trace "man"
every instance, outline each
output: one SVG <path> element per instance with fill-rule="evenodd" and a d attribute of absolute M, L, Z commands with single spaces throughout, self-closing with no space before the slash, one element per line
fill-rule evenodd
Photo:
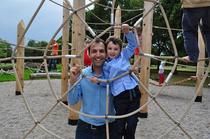
<path fill-rule="evenodd" d="M 91 115 L 105 115 L 106 113 L 106 87 L 103 85 L 96 84 L 91 82 L 88 78 L 83 78 L 76 86 L 73 90 L 68 93 L 68 101 L 69 105 L 71 105 L 75 104 L 79 101 L 81 101 L 81 107 L 80 111 Z M 77 124 L 76 135 L 75 139 L 106 139 L 106 130 L 105 119 L 99 119 L 91 118 L 81 115 L 80 114 L 79 119 Z M 92 60 L 92 66 L 85 68 L 82 72 L 89 77 L 95 76 L 96 77 L 100 79 L 105 79 L 102 69 L 106 56 L 105 45 L 103 41 L 99 39 L 96 39 L 91 45 L 89 48 L 90 59 Z M 75 66 L 71 68 L 70 73 L 70 85 L 74 84 L 77 80 L 78 78 L 82 78 L 79 76 L 80 72 L 79 67 Z M 110 98 L 109 103 L 109 115 L 114 115 L 113 101 L 111 96 Z M 112 129 L 112 123 L 113 119 L 111 120 L 110 118 L 110 125 L 109 123 L 110 133 L 110 138 L 112 139 L 113 138 Z"/>
<path fill-rule="evenodd" d="M 210 0 L 181 0 L 182 4 L 183 11 L 182 24 L 184 39 L 184 43 L 185 49 L 188 55 L 188 56 L 183 57 L 183 60 L 186 62 L 190 62 L 188 61 L 195 62 L 198 60 L 199 51 L 198 44 L 198 27 L 201 20 L 201 26 L 200 24 L 202 34 L 203 34 L 204 39 L 208 54 L 208 57 L 210 57 Z"/>

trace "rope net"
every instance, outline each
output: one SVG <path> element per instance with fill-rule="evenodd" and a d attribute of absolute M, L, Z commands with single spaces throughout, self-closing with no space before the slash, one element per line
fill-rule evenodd
<path fill-rule="evenodd" d="M 172 77 L 176 67 L 177 67 L 178 63 L 181 59 L 178 55 L 176 47 L 171 30 L 168 20 L 165 13 L 164 9 L 159 1 L 148 0 L 154 3 L 154 6 L 150 9 L 133 25 L 134 30 L 143 20 L 148 14 L 156 8 L 160 8 L 167 27 L 163 29 L 167 29 L 171 40 L 175 56 L 158 56 L 148 53 L 144 53 L 140 49 L 140 56 L 134 63 L 131 69 L 134 69 L 138 64 L 142 57 L 143 57 L 160 61 L 163 60 L 167 61 L 168 60 L 174 60 L 172 68 L 166 79 L 156 94 L 152 94 L 148 88 L 140 81 L 136 78 L 140 86 L 144 89 L 151 99 L 134 111 L 130 113 L 123 115 L 118 116 L 108 115 L 108 109 L 105 116 L 97 115 L 90 115 L 79 111 L 63 103 L 62 100 L 67 94 L 70 91 L 84 78 L 91 78 L 84 74 L 83 74 L 82 78 L 76 81 L 76 83 L 70 87 L 68 91 L 65 92 L 62 96 L 58 96 L 53 88 L 53 87 L 47 66 L 47 60 L 54 58 L 60 59 L 61 58 L 81 58 L 81 55 L 88 46 L 84 48 L 76 55 L 68 55 L 48 56 L 47 53 L 51 43 L 54 39 L 58 33 L 72 16 L 73 14 L 77 14 L 77 11 L 87 8 L 93 4 L 97 4 L 101 6 L 104 6 L 100 4 L 96 1 L 92 1 L 88 4 L 84 6 L 77 9 L 73 8 L 68 0 L 64 0 L 70 7 L 66 7 L 52 0 L 48 0 L 51 2 L 69 10 L 71 12 L 67 20 L 63 22 L 54 34 L 47 45 L 45 49 L 37 49 L 37 51 L 44 51 L 44 56 L 28 57 L 17 57 L 16 54 L 17 46 L 25 47 L 20 45 L 28 30 L 42 7 L 45 1 L 46 0 L 42 0 L 32 17 L 27 26 L 25 31 L 17 44 L 11 44 L 16 46 L 12 52 L 12 56 L 10 57 L 0 59 L 0 62 L 8 61 L 12 62 L 18 84 L 21 89 L 21 95 L 24 101 L 24 103 L 34 123 L 33 127 L 31 127 L 23 137 L 23 139 L 28 137 L 33 131 L 37 127 L 38 127 L 47 133 L 57 138 L 62 138 L 51 131 L 44 126 L 42 124 L 48 115 L 60 104 L 66 109 L 78 114 L 92 118 L 106 118 L 107 134 L 107 139 L 109 139 L 108 124 L 108 119 L 111 118 L 117 119 L 120 118 L 125 118 L 132 115 L 136 114 L 147 106 L 152 102 L 156 104 L 165 115 L 173 124 L 166 132 L 157 138 L 162 138 L 168 134 L 176 128 L 179 128 L 188 138 L 192 138 L 190 134 L 186 131 L 182 125 L 183 121 L 190 109 L 203 84 L 208 76 L 208 72 L 210 69 L 210 64 L 206 69 L 206 71 L 196 92 L 183 113 L 179 119 L 174 117 L 158 102 L 156 98 L 161 94 L 166 86 L 170 84 L 170 81 Z M 17 72 L 15 60 L 20 59 L 41 59 L 44 61 L 45 69 L 48 81 L 52 96 L 56 99 L 56 103 L 52 106 L 45 112 L 41 118 L 37 119 L 37 118 L 32 111 L 21 85 Z M 96 34 L 83 19 L 78 16 L 81 21 L 82 21 L 94 38 L 99 38 L 109 31 L 115 28 L 113 18 L 115 6 L 115 0 L 113 0 L 112 3 L 113 7 L 109 7 L 105 5 L 106 8 L 111 9 L 111 19 L 110 23 L 105 23 L 111 26 L 104 30 L 100 34 L 96 35 Z M 101 82 L 105 82 L 109 83 L 111 82 L 128 74 L 132 74 L 133 76 L 132 70 L 130 70 L 112 79 L 106 80 L 101 80 Z M 107 96 L 109 96 L 109 91 L 107 91 Z M 35 49 L 30 47 L 27 49 Z M 107 88 L 110 88 L 108 83 Z M 125 9 L 125 11 L 131 11 L 126 9 Z M 138 17 L 143 14 L 139 14 Z M 108 100 L 107 98 L 107 103 L 109 103 Z M 142 11 L 138 9 L 137 11 Z M 206 60 L 205 58 L 201 60 Z"/>

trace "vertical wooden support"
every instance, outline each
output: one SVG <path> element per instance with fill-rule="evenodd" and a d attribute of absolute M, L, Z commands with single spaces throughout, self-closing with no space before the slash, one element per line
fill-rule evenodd
<path fill-rule="evenodd" d="M 119 5 L 118 6 L 115 12 L 115 26 L 118 27 L 119 26 L 120 27 L 121 25 L 121 9 Z M 117 28 L 115 28 L 114 31 L 114 36 L 119 37 L 120 39 L 121 33 L 121 28 Z"/>
<path fill-rule="evenodd" d="M 72 24 L 72 45 L 73 49 L 71 54 L 78 54 L 80 50 L 81 51 L 84 47 L 85 37 L 85 26 L 81 20 L 80 22 L 80 20 L 76 14 L 73 15 Z M 85 5 L 85 0 L 74 0 L 73 3 L 73 8 L 76 9 Z M 83 59 L 83 55 L 81 55 L 81 59 L 73 59 L 71 60 L 71 64 L 76 63 L 82 65 L 83 65 L 84 61 Z M 77 13 L 81 18 L 85 20 L 85 9 L 78 11 Z"/>
<path fill-rule="evenodd" d="M 20 91 L 23 90 L 24 86 L 24 59 L 22 58 L 18 58 L 16 61 L 16 65 L 17 75 L 19 79 L 19 81 L 18 83 L 18 79 L 16 79 L 16 95 L 21 95 L 22 92 Z M 25 30 L 25 26 L 23 20 L 21 20 L 18 25 L 17 30 L 17 44 L 21 44 L 18 46 L 17 45 L 17 49 L 16 56 L 19 57 L 24 57 L 24 39 L 21 40 L 23 41 L 20 40 Z M 20 82 L 20 85 L 19 83 Z"/>
<path fill-rule="evenodd" d="M 152 34 L 153 16 L 153 10 L 152 10 L 144 17 L 143 21 L 142 42 L 142 51 L 145 53 L 151 53 L 152 38 Z M 141 62 L 141 66 L 140 79 L 143 84 L 147 89 L 149 85 L 150 71 L 150 59 L 145 57 L 142 57 Z M 148 100 L 148 95 L 145 90 L 141 87 L 140 86 L 141 96 L 141 106 L 145 104 Z M 152 8 L 154 4 L 150 2 L 146 2 L 145 0 L 144 5 L 145 12 L 144 10 L 144 15 Z M 145 108 L 140 111 L 140 115 L 138 115 L 142 118 L 147 118 L 148 114 L 148 110 L 147 105 Z"/>
<path fill-rule="evenodd" d="M 68 67 L 69 59 L 62 57 L 61 68 L 62 68 L 61 79 L 61 96 L 63 96 L 68 89 Z M 69 21 L 63 26 L 62 35 L 62 55 L 66 55 L 70 53 L 68 51 L 69 35 L 69 22 L 71 21 Z M 66 21 L 67 17 L 68 19 L 69 14 L 69 10 L 65 8 L 63 8 L 63 21 Z M 65 96 L 62 100 L 66 105 L 67 103 L 67 96 Z M 67 2 L 63 2 L 64 7 L 69 7 L 68 4 L 65 3 Z"/>
<path fill-rule="evenodd" d="M 196 90 L 197 90 L 201 82 L 202 78 L 204 74 L 204 71 L 205 61 L 199 61 L 197 64 L 196 80 L 196 84 L 195 86 Z M 199 59 L 205 58 L 205 45 L 201 32 L 199 27 L 198 32 L 198 37 L 199 53 Z M 202 86 L 201 89 L 199 91 L 198 95 L 195 100 L 195 102 L 202 102 Z"/>
<path fill-rule="evenodd" d="M 80 20 L 77 16 L 76 14 L 73 15 L 72 24 L 72 45 L 73 49 L 71 54 L 78 54 L 81 49 L 84 48 L 85 34 L 85 26 Z M 77 123 L 78 118 L 78 114 L 71 112 L 69 114 L 69 124 L 74 125 L 78 124 Z M 73 3 L 73 8 L 76 9 L 85 5 L 85 0 L 74 0 Z M 71 66 L 76 63 L 80 65 L 83 65 L 84 61 L 83 59 L 83 55 L 81 55 L 81 59 L 71 59 Z M 77 13 L 81 18 L 85 20 L 85 9 L 78 11 Z M 73 108 L 79 110 L 80 108 L 80 103 L 79 103 L 75 105 L 74 104 Z"/>

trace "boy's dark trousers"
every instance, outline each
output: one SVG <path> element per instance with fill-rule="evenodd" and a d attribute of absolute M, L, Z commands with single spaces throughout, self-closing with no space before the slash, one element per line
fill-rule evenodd
<path fill-rule="evenodd" d="M 134 87 L 136 88 L 130 90 L 126 90 L 118 95 L 114 97 L 114 106 L 116 111 L 116 115 L 123 115 L 132 112 L 136 110 L 140 107 L 140 99 L 141 95 L 138 86 Z M 123 135 L 124 137 L 124 139 L 135 139 L 135 133 L 137 125 L 138 119 L 138 113 L 135 114 L 126 118 L 118 119 L 117 118 L 114 125 L 115 133 L 115 139 L 122 139 Z"/>

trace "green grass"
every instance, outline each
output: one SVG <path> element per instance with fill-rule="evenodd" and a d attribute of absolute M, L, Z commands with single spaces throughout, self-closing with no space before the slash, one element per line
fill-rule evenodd
<path fill-rule="evenodd" d="M 197 67 L 195 66 L 184 65 L 180 66 L 181 65 L 177 66 L 177 70 L 176 71 L 173 75 L 169 83 L 173 84 L 184 80 L 185 79 L 190 78 L 190 76 L 196 76 L 196 73 Z M 158 79 L 159 77 L 158 76 L 157 65 L 152 65 L 151 68 L 151 79 L 158 81 L 160 79 Z M 197 81 L 191 80 L 184 82 L 178 85 L 194 86 L 195 86 L 196 82 Z M 171 70 L 172 68 L 172 66 L 167 66 L 166 64 L 165 69 L 165 79 Z M 204 83 L 204 87 L 208 87 L 209 82 L 210 84 L 210 79 L 208 76 L 206 80 Z"/>
<path fill-rule="evenodd" d="M 15 81 L 16 80 L 15 75 L 14 73 L 0 73 L 0 82 L 11 81 Z M 32 69 L 25 69 L 24 74 L 24 80 L 29 80 L 30 78 L 30 74 L 34 72 L 36 70 Z"/>
<path fill-rule="evenodd" d="M 193 70 L 187 71 L 188 70 L 180 71 L 178 70 L 172 77 L 169 83 L 170 84 L 175 84 L 184 80 L 185 79 L 190 78 L 190 76 L 194 76 L 197 74 L 194 72 L 191 71 Z M 160 80 L 159 79 L 159 76 L 157 70 L 151 70 L 150 78 L 156 81 Z M 195 86 L 196 82 L 195 80 L 190 80 L 183 82 L 176 85 L 191 86 Z M 209 82 L 210 84 L 210 79 L 208 76 L 206 80 L 204 83 L 204 87 L 208 87 Z M 171 70 L 165 70 L 165 79 L 170 71 Z"/>
<path fill-rule="evenodd" d="M 15 78 L 14 74 L 1 73 L 0 76 L 0 82 L 10 81 L 14 81 L 15 79 Z"/>
<path fill-rule="evenodd" d="M 0 72 L 0 82 L 10 81 L 14 81 L 16 80 L 14 72 L 13 73 L 11 72 Z M 26 68 L 24 71 L 24 80 L 30 80 L 30 76 L 31 74 L 36 72 L 38 70 L 34 68 Z M 13 71 L 13 69 L 12 64 L 8 63 L 4 64 L 5 63 L 0 63 L 0 69 L 3 69 L 5 71 L 9 71 L 7 70 Z M 61 72 L 61 66 L 59 63 L 57 66 L 57 71 L 55 72 Z M 39 79 L 47 79 L 45 78 L 36 78 Z M 55 79 L 53 76 L 52 79 Z"/>

